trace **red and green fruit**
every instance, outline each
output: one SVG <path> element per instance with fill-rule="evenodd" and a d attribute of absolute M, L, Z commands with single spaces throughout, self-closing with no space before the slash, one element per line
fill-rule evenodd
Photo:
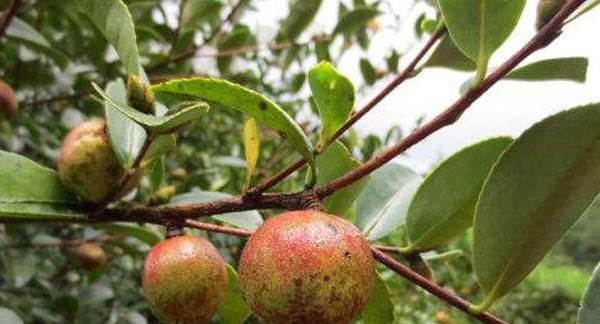
<path fill-rule="evenodd" d="M 268 220 L 252 235 L 242 254 L 239 266 L 241 291 L 251 310 L 265 322 L 281 324 L 292 323 L 301 323 L 340 324 L 349 323 L 358 316 L 370 297 L 375 273 L 371 251 L 367 241 L 359 229 L 349 222 L 339 217 L 312 210 L 286 212 Z"/>
<path fill-rule="evenodd" d="M 201 237 L 183 236 L 177 236 L 160 242 L 151 249 L 145 261 L 142 282 L 144 294 L 154 315 L 163 322 L 170 323 L 206 323 L 212 318 L 226 291 L 228 283 L 228 279 L 226 265 L 216 249 L 209 241 Z"/>
<path fill-rule="evenodd" d="M 94 119 L 83 123 L 71 130 L 63 141 L 58 162 L 58 173 L 62 182 L 84 201 L 95 203 L 101 202 L 118 187 L 120 180 L 125 173 L 125 169 L 120 164 L 113 150 L 108 134 L 106 122 L 100 119 Z"/>
<path fill-rule="evenodd" d="M 104 250 L 99 246 L 95 244 L 90 242 L 86 242 L 79 245 L 74 251 L 75 257 L 81 267 L 89 271 L 95 270 L 101 267 L 105 264 L 107 260 L 107 256 Z"/>

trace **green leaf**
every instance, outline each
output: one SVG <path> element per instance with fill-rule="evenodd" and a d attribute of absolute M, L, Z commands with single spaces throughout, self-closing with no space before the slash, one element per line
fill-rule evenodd
<path fill-rule="evenodd" d="M 159 135 L 150 145 L 142 163 L 142 166 L 145 166 L 153 162 L 157 159 L 163 156 L 174 149 L 175 149 L 177 140 L 174 134 Z"/>
<path fill-rule="evenodd" d="M 206 103 L 200 103 L 190 106 L 188 106 L 172 114 L 163 116 L 157 116 L 145 114 L 129 106 L 115 102 L 97 85 L 93 83 L 93 87 L 104 100 L 114 108 L 129 118 L 140 124 L 150 133 L 154 135 L 166 134 L 174 131 L 179 127 L 184 124 L 200 117 L 210 108 Z"/>
<path fill-rule="evenodd" d="M 246 230 L 255 230 L 262 224 L 263 220 L 261 216 L 257 211 L 253 210 L 254 211 L 246 211 L 229 213 L 225 215 L 214 215 L 212 218 Z M 231 198 L 231 195 L 219 192 L 201 191 L 194 191 L 189 193 L 184 194 L 173 197 L 169 205 L 174 206 L 208 202 L 213 200 Z"/>
<path fill-rule="evenodd" d="M 0 307 L 0 323 L 9 324 L 22 324 L 24 323 L 22 319 L 13 311 L 10 309 L 2 307 Z"/>
<path fill-rule="evenodd" d="M 386 62 L 387 66 L 389 72 L 394 73 L 398 71 L 399 62 L 400 60 L 400 56 L 396 50 L 392 50 L 392 52 L 389 57 L 386 58 Z"/>
<path fill-rule="evenodd" d="M 77 203 L 76 198 L 61 183 L 57 173 L 53 170 L 42 166 L 20 155 L 4 151 L 0 151 L 0 179 L 2 179 L 2 184 L 0 187 L 0 203 L 66 203 L 73 204 Z"/>
<path fill-rule="evenodd" d="M 353 158 L 345 146 L 340 141 L 335 141 L 324 150 L 317 158 L 318 173 L 317 180 L 317 185 L 323 185 L 332 180 L 337 178 L 346 173 L 360 166 L 360 162 Z M 368 178 L 366 178 L 344 188 L 325 198 L 324 202 L 327 212 L 331 214 L 348 216 L 348 211 L 354 204 L 368 180 Z"/>
<path fill-rule="evenodd" d="M 183 34 L 201 28 L 205 24 L 216 17 L 218 18 L 224 3 L 220 0 L 192 0 L 185 2 L 185 6 L 183 9 L 180 21 L 180 33 Z"/>
<path fill-rule="evenodd" d="M 330 63 L 323 61 L 311 69 L 308 74 L 308 79 L 311 91 L 316 103 L 321 118 L 322 128 L 320 139 L 320 143 L 323 145 L 329 142 L 337 131 L 347 120 L 354 106 L 355 96 L 355 90 L 353 85 L 349 79 L 338 72 Z"/>
<path fill-rule="evenodd" d="M 376 240 L 384 237 L 395 230 L 396 228 L 404 223 L 409 203 L 421 180 L 419 176 L 411 170 L 398 164 L 388 163 L 371 174 L 371 178 L 364 189 L 356 204 L 356 223 L 369 240 Z"/>
<path fill-rule="evenodd" d="M 376 273 L 372 292 L 368 303 L 363 310 L 360 316 L 360 320 L 365 324 L 384 324 L 395 323 L 394 306 L 391 294 L 386 282 L 382 279 L 380 274 Z"/>
<path fill-rule="evenodd" d="M 439 6 L 449 32 L 459 49 L 472 60 L 477 63 L 478 73 L 478 80 L 484 79 L 489 59 L 495 50 L 500 47 L 513 31 L 519 19 L 525 4 L 525 0 L 487 0 L 483 1 L 477 0 L 438 0 Z"/>
<path fill-rule="evenodd" d="M 539 61 L 524 66 L 514 70 L 504 78 L 513 80 L 534 81 L 559 80 L 568 80 L 582 83 L 586 81 L 586 77 L 588 65 L 588 59 L 584 57 L 568 57 L 564 58 L 558 58 Z"/>
<path fill-rule="evenodd" d="M 199 97 L 210 102 L 215 102 L 223 106 L 241 111 L 256 119 L 257 121 L 282 133 L 292 144 L 299 153 L 314 166 L 314 159 L 312 147 L 308 139 L 302 130 L 285 111 L 274 102 L 258 93 L 233 83 L 223 80 L 203 78 L 190 78 L 170 81 L 153 86 L 152 89 L 157 92 L 166 92 L 190 95 Z"/>
<path fill-rule="evenodd" d="M 76 205 L 61 203 L 38 203 L 34 202 L 12 203 L 6 203 L 0 202 L 0 221 L 54 221 L 58 222 L 79 221 L 85 220 L 87 214 L 82 210 L 78 209 Z"/>
<path fill-rule="evenodd" d="M 247 118 L 244 122 L 243 133 L 244 145 L 245 149 L 246 167 L 246 172 L 243 186 L 244 192 L 248 189 L 252 175 L 254 172 L 258 161 L 260 149 L 260 137 L 258 128 L 255 119 L 251 118 Z"/>
<path fill-rule="evenodd" d="M 289 41 L 295 41 L 306 28 L 310 25 L 317 13 L 321 4 L 322 0 L 295 0 L 290 3 L 289 13 L 281 25 L 282 31 Z"/>
<path fill-rule="evenodd" d="M 597 6 L 600 5 L 600 0 L 593 0 L 587 3 L 573 14 L 565 23 L 565 24 L 569 23 L 583 15 L 593 9 Z"/>
<path fill-rule="evenodd" d="M 110 140 L 115 154 L 124 168 L 129 169 L 138 155 L 147 136 L 143 128 L 112 105 L 107 100 L 104 104 L 105 114 L 109 131 Z M 111 98 L 114 102 L 124 106 L 127 102 L 126 87 L 122 79 L 119 79 L 115 81 L 109 82 L 106 88 L 106 95 Z"/>
<path fill-rule="evenodd" d="M 511 137 L 499 137 L 486 140 L 462 149 L 439 164 L 425 179 L 415 194 L 410 204 L 406 220 L 407 232 L 410 242 L 409 249 L 419 251 L 429 250 L 445 243 L 450 239 L 461 233 L 472 225 L 475 204 L 484 182 L 492 167 L 500 155 L 512 142 Z"/>
<path fill-rule="evenodd" d="M 377 16 L 381 13 L 375 8 L 368 6 L 359 6 L 353 10 L 344 14 L 340 19 L 334 29 L 332 35 L 336 35 L 341 33 L 348 34 L 358 30 L 366 27 L 368 21 Z"/>
<path fill-rule="evenodd" d="M 360 69 L 362 76 L 366 83 L 370 85 L 374 84 L 377 78 L 376 72 L 374 67 L 373 66 L 367 58 L 361 58 L 359 64 Z"/>
<path fill-rule="evenodd" d="M 102 34 L 115 49 L 119 56 L 127 72 L 136 75 L 140 74 L 140 65 L 135 30 L 132 18 L 126 5 L 120 0 L 105 0 L 101 1 L 93 0 L 80 0 L 78 2 L 82 8 Z"/>
<path fill-rule="evenodd" d="M 476 70 L 476 66 L 474 62 L 463 54 L 456 46 L 450 36 L 446 35 L 441 41 L 423 67 L 439 67 L 452 69 L 462 71 L 472 71 Z"/>
<path fill-rule="evenodd" d="M 250 315 L 250 311 L 241 294 L 239 281 L 239 277 L 235 270 L 231 265 L 227 264 L 228 282 L 227 290 L 219 307 L 217 312 L 219 316 L 224 324 L 243 324 Z"/>
<path fill-rule="evenodd" d="M 494 300 L 503 296 L 523 280 L 589 207 L 598 193 L 600 184 L 600 103 L 576 108 L 554 115 L 534 125 L 515 141 L 500 158 L 492 170 L 483 188 L 476 208 L 474 226 L 474 269 L 480 284 L 486 294 L 485 302 L 474 310 L 480 311 L 490 306 Z"/>
<path fill-rule="evenodd" d="M 62 68 L 66 67 L 68 60 L 64 53 L 55 49 L 48 41 L 45 37 L 24 21 L 14 16 L 6 30 L 6 36 L 11 39 L 21 42 L 33 49 L 44 53 L 53 58 L 58 65 Z"/>
<path fill-rule="evenodd" d="M 600 323 L 600 263 L 594 271 L 584 294 L 583 299 L 581 303 L 581 307 L 578 313 L 577 324 L 593 324 Z"/>
<path fill-rule="evenodd" d="M 109 223 L 105 224 L 100 224 L 93 227 L 115 235 L 124 235 L 129 237 L 133 237 L 144 243 L 149 244 L 147 245 L 152 246 L 163 240 L 160 234 L 144 226 L 139 225 L 135 225 L 124 223 Z"/>

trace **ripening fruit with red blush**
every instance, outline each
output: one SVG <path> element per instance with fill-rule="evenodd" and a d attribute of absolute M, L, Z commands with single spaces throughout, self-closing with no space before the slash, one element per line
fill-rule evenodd
<path fill-rule="evenodd" d="M 268 220 L 252 235 L 242 254 L 239 266 L 241 292 L 252 311 L 265 322 L 278 324 L 297 323 L 343 324 L 349 323 L 358 316 L 370 297 L 375 273 L 370 246 L 362 233 L 351 223 L 339 217 L 311 210 L 284 213 Z"/>
<path fill-rule="evenodd" d="M 212 318 L 226 291 L 228 283 L 226 265 L 216 249 L 209 241 L 201 237 L 183 236 L 177 236 L 160 242 L 151 249 L 145 261 L 142 280 L 143 291 L 152 312 L 160 321 L 167 323 L 206 323 Z"/>
<path fill-rule="evenodd" d="M 101 119 L 92 119 L 81 124 L 71 130 L 63 141 L 58 161 L 58 173 L 62 182 L 80 198 L 87 202 L 98 203 L 104 200 L 109 194 L 118 189 L 119 183 L 125 172 L 114 152 L 108 133 L 106 121 Z M 140 180 L 142 175 L 141 170 L 117 196 L 117 198 L 122 196 L 133 190 Z"/>

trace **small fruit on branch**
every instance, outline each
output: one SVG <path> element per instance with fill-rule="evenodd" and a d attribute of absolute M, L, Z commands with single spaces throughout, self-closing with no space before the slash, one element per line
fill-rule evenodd
<path fill-rule="evenodd" d="M 170 323 L 206 323 L 212 318 L 227 289 L 228 281 L 226 266 L 215 247 L 207 240 L 201 237 L 194 237 L 183 235 L 164 240 L 153 247 L 150 251 L 145 261 L 142 281 L 144 294 L 154 315 L 163 322 Z"/>
<path fill-rule="evenodd" d="M 358 315 L 369 300 L 375 275 L 371 252 L 367 241 L 359 229 L 345 219 L 314 210 L 286 212 L 268 220 L 252 235 L 242 254 L 239 266 L 241 292 L 252 311 L 267 323 L 303 323 L 340 324 L 349 323 Z"/>
<path fill-rule="evenodd" d="M 95 203 L 101 202 L 114 191 L 118 189 L 119 183 L 126 171 L 120 164 L 113 150 L 108 134 L 106 122 L 100 119 L 94 119 L 83 123 L 71 130 L 63 141 L 58 162 L 58 173 L 62 182 L 84 201 Z M 125 195 L 136 186 L 141 176 L 134 176 L 130 182 L 118 197 Z"/>
<path fill-rule="evenodd" d="M 13 117 L 17 114 L 18 110 L 18 101 L 15 93 L 11 86 L 4 82 L 5 81 L 0 80 L 0 112 L 7 118 Z"/>
<path fill-rule="evenodd" d="M 85 270 L 92 271 L 97 269 L 101 267 L 105 264 L 107 260 L 107 256 L 104 250 L 99 246 L 90 242 L 86 242 L 81 244 L 75 249 L 74 254 L 77 261 Z"/>

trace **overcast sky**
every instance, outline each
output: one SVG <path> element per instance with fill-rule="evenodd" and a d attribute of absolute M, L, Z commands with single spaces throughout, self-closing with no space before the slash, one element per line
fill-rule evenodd
<path fill-rule="evenodd" d="M 562 36 L 547 48 L 533 55 L 528 61 L 557 57 L 586 56 L 590 60 L 587 83 L 583 84 L 563 81 L 535 82 L 502 81 L 475 103 L 456 124 L 438 132 L 408 151 L 401 161 L 420 171 L 425 171 L 435 162 L 463 146 L 488 137 L 499 135 L 510 135 L 517 136 L 530 125 L 546 116 L 567 108 L 595 101 L 600 102 L 600 7 L 578 19 L 566 27 Z M 428 69 L 416 78 L 402 85 L 390 95 L 373 111 L 355 126 L 361 134 L 375 133 L 382 135 L 393 125 L 401 125 L 407 131 L 412 128 L 416 119 L 424 114 L 428 120 L 456 100 L 460 85 L 471 75 L 442 69 Z M 537 1 L 529 0 L 519 24 L 511 37 L 493 57 L 490 66 L 499 65 L 534 34 L 535 8 Z M 372 40 L 372 46 L 367 56 L 376 60 L 389 53 L 389 47 L 400 49 L 408 48 L 413 40 L 411 23 L 406 23 L 399 33 L 385 30 Z M 277 22 L 288 10 L 286 1 L 262 0 L 256 2 L 260 11 L 256 14 L 247 15 L 249 23 L 255 23 L 268 39 L 269 30 L 276 30 Z M 325 0 L 313 25 L 303 36 L 306 40 L 314 31 L 330 31 L 337 20 L 337 0 Z M 356 82 L 361 82 L 361 77 L 357 65 L 358 58 L 366 54 L 354 51 L 345 55 L 337 67 L 341 72 L 348 75 Z M 358 108 L 386 84 L 386 80 L 381 80 L 367 92 L 359 94 L 357 100 Z M 396 12 L 405 13 L 413 1 L 393 1 Z M 380 17 L 382 26 L 396 23 L 388 13 Z M 402 60 L 405 65 L 413 55 L 412 51 Z M 407 21 L 414 21 L 413 16 L 407 14 Z M 418 7 L 414 14 L 421 12 Z"/>

